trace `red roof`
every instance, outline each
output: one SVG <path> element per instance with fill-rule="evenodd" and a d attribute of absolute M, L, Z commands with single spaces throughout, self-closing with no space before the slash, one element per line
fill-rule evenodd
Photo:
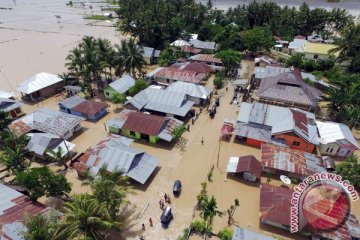
<path fill-rule="evenodd" d="M 308 128 L 308 122 L 307 118 L 306 113 L 302 112 L 292 109 L 289 110 L 292 112 L 292 113 L 295 124 L 295 130 L 299 130 L 303 133 L 308 137 L 309 137 Z"/>
<path fill-rule="evenodd" d="M 254 156 L 250 155 L 246 155 L 246 156 L 239 157 L 239 161 L 237 167 L 237 172 L 248 172 L 254 175 L 259 179 L 261 178 L 262 167 L 261 164 Z"/>
<path fill-rule="evenodd" d="M 209 54 L 197 54 L 199 55 L 195 55 L 190 58 L 191 59 L 196 60 L 194 61 L 208 62 L 222 64 L 222 62 L 220 58 L 215 58 L 213 55 Z"/>
<path fill-rule="evenodd" d="M 270 144 L 261 144 L 261 151 L 262 165 L 265 167 L 285 171 L 290 173 L 294 173 L 303 176 L 307 176 L 313 174 L 317 172 L 326 172 L 326 169 L 324 167 L 324 163 L 321 158 L 315 155 L 298 150 L 291 149 L 286 147 L 282 147 Z"/>
<path fill-rule="evenodd" d="M 233 127 L 233 126 L 228 124 L 224 124 L 221 129 L 221 135 L 223 136 L 227 136 L 231 134 L 232 133 L 234 128 Z"/>
<path fill-rule="evenodd" d="M 4 206 L 8 205 L 10 207 L 3 209 L 2 214 L 0 211 L 0 237 L 2 236 L 10 240 L 12 239 L 3 232 L 4 225 L 8 224 L 12 224 L 16 222 L 24 222 L 24 215 L 27 214 L 31 216 L 41 213 L 45 213 L 49 210 L 46 206 L 40 203 L 32 201 L 26 196 L 10 188 L 3 185 L 1 190 L 3 194 L 10 195 L 14 195 L 13 199 L 6 200 L 2 199 Z"/>
<path fill-rule="evenodd" d="M 201 52 L 201 49 L 198 49 L 188 45 L 184 45 L 182 46 L 181 47 L 181 51 L 190 53 L 197 54 Z"/>
<path fill-rule="evenodd" d="M 290 211 L 291 203 L 290 203 L 292 196 L 293 191 L 287 188 L 274 186 L 266 184 L 260 184 L 260 217 L 261 221 L 265 223 L 269 221 L 288 226 L 290 226 Z"/>
<path fill-rule="evenodd" d="M 98 113 L 102 110 L 107 107 L 107 104 L 104 102 L 98 102 L 87 100 L 86 100 L 77 105 L 71 109 L 73 111 L 85 114 L 86 115 L 94 115 Z"/>
<path fill-rule="evenodd" d="M 206 77 L 206 74 L 198 72 L 181 69 L 179 69 L 172 67 L 168 67 L 162 69 L 154 75 L 158 78 L 173 79 L 179 81 L 188 82 L 198 84 Z"/>
<path fill-rule="evenodd" d="M 211 68 L 207 65 L 205 63 L 199 62 L 193 62 L 186 64 L 186 66 L 181 70 L 186 71 L 191 71 L 199 73 L 209 74 L 211 72 Z"/>
<path fill-rule="evenodd" d="M 159 116 L 153 115 L 137 112 L 133 112 L 131 113 L 130 113 L 122 128 L 130 130 L 130 131 L 139 132 L 143 134 L 154 136 L 158 135 L 164 124 L 167 119 L 167 118 Z"/>

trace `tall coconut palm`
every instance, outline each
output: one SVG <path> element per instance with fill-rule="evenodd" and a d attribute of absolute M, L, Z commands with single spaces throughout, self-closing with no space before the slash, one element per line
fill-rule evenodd
<path fill-rule="evenodd" d="M 64 215 L 62 220 L 59 224 L 53 238 L 54 240 L 73 239 L 96 240 L 107 239 L 107 231 L 111 229 L 119 230 L 122 224 L 113 220 L 110 215 L 105 205 L 103 202 L 99 202 L 90 195 L 85 194 L 75 196 L 74 201 L 70 203 L 65 203 L 65 210 Z"/>
<path fill-rule="evenodd" d="M 81 72 L 83 68 L 83 62 L 81 49 L 79 47 L 75 47 L 75 48 L 71 50 L 69 54 L 66 58 L 67 63 L 66 61 L 65 65 L 70 71 L 74 71 L 77 77 L 78 77 L 79 72 Z"/>
<path fill-rule="evenodd" d="M 110 214 L 113 219 L 116 219 L 121 205 L 127 202 L 126 197 L 128 193 L 133 193 L 129 182 L 128 177 L 124 176 L 122 172 L 116 170 L 112 172 L 108 172 L 105 165 L 100 169 L 96 177 L 88 174 L 83 184 L 85 185 L 89 185 L 93 191 L 93 195 L 99 202 L 104 203 Z"/>
<path fill-rule="evenodd" d="M 215 216 L 217 216 L 221 217 L 223 214 L 223 212 L 216 210 L 218 209 L 216 200 L 214 196 L 212 196 L 210 200 L 208 198 L 204 198 L 201 204 L 200 216 L 206 221 L 208 225 L 211 225 Z"/>
<path fill-rule="evenodd" d="M 112 46 L 110 41 L 106 39 L 102 39 L 100 38 L 98 39 L 97 40 L 97 46 L 98 48 L 100 61 L 106 77 L 107 77 L 107 72 L 109 75 L 111 79 L 112 73 L 112 69 L 114 66 L 114 56 L 115 52 L 113 46 Z M 107 67 L 109 70 L 109 72 L 106 71 Z"/>
<path fill-rule="evenodd" d="M 132 38 L 128 40 L 130 41 L 122 40 L 121 43 L 120 47 L 118 47 L 118 52 L 116 53 L 117 57 L 117 59 L 121 59 L 122 61 L 123 70 L 126 72 L 130 73 L 134 77 L 136 77 L 136 71 L 141 74 L 142 70 L 142 69 L 145 64 L 145 62 L 142 55 L 144 51 L 142 48 L 137 46 L 134 39 Z"/>
<path fill-rule="evenodd" d="M 37 214 L 33 216 L 27 215 L 25 215 L 25 219 L 24 223 L 27 229 L 28 230 L 24 231 L 23 236 L 25 240 L 48 240 L 52 238 L 55 229 L 56 223 L 57 220 L 55 215 L 50 214 L 46 216 L 39 214 Z"/>

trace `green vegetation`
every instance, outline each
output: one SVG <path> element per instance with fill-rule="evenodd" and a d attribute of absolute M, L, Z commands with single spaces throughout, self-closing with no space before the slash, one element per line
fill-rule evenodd
<path fill-rule="evenodd" d="M 227 49 L 229 50 L 223 50 L 215 54 L 214 57 L 219 58 L 220 58 L 225 68 L 225 73 L 226 75 L 231 71 L 238 68 L 241 62 L 242 58 L 241 54 L 238 52 L 231 49 Z"/>
<path fill-rule="evenodd" d="M 114 11 L 115 12 L 119 10 L 119 7 L 105 7 L 100 9 L 102 10 L 100 11 Z"/>
<path fill-rule="evenodd" d="M 119 105 L 117 104 L 122 104 L 126 101 L 126 97 L 125 94 L 121 93 L 114 93 L 111 98 L 111 100 L 114 104 Z"/>
<path fill-rule="evenodd" d="M 179 126 L 178 126 L 173 129 L 172 135 L 175 140 L 177 140 L 181 138 L 182 134 L 186 131 L 186 127 L 183 125 Z"/>
<path fill-rule="evenodd" d="M 231 229 L 224 229 L 220 231 L 219 231 L 218 235 L 221 240 L 231 240 L 233 236 L 233 233 Z"/>
<path fill-rule="evenodd" d="M 231 205 L 229 209 L 227 210 L 228 218 L 228 225 L 232 225 L 231 224 L 233 220 L 233 216 L 238 206 L 239 208 L 240 204 L 238 199 L 237 199 L 234 200 L 234 205 Z"/>
<path fill-rule="evenodd" d="M 196 232 L 203 235 L 204 234 L 210 235 L 212 231 L 212 227 L 211 226 L 207 226 L 207 224 L 205 220 L 196 220 L 192 222 L 192 226 L 195 232 Z"/>
<path fill-rule="evenodd" d="M 360 166 L 359 159 L 355 156 L 353 154 L 353 156 L 346 158 L 345 161 L 340 163 L 336 165 L 336 173 L 342 176 L 343 181 L 348 180 L 354 187 L 359 188 L 360 186 Z"/>
<path fill-rule="evenodd" d="M 15 173 L 16 179 L 15 177 L 15 182 L 27 190 L 31 199 L 35 200 L 43 196 L 50 197 L 57 197 L 61 198 L 71 191 L 71 186 L 68 182 L 64 176 L 55 174 L 47 167 L 40 167 L 38 168 L 30 168 L 23 171 L 16 171 Z"/>
<path fill-rule="evenodd" d="M 56 226 L 57 218 L 55 215 L 50 213 L 50 214 L 43 215 L 39 214 L 33 216 L 25 215 L 25 219 L 24 223 L 27 229 L 27 230 L 24 234 L 24 236 L 25 240 L 46 240 L 50 239 L 53 235 Z"/>
<path fill-rule="evenodd" d="M 223 79 L 224 77 L 222 72 L 217 72 L 213 81 L 213 83 L 216 89 L 220 89 L 222 88 L 224 84 Z"/>
<path fill-rule="evenodd" d="M 147 88 L 149 85 L 146 81 L 142 79 L 138 79 L 137 81 L 136 79 L 135 85 L 130 88 L 129 91 L 129 95 L 132 96 L 136 95 L 139 92 Z"/>
<path fill-rule="evenodd" d="M 66 157 L 68 157 L 68 153 L 66 154 L 65 155 L 61 146 L 59 146 L 56 151 L 55 151 L 51 149 L 47 149 L 46 151 L 48 159 L 49 160 L 52 162 L 54 162 L 62 164 L 64 166 L 64 170 L 67 170 L 69 166 L 67 165 L 67 161 L 70 160 Z"/>
<path fill-rule="evenodd" d="M 100 15 L 87 15 L 89 16 L 84 16 L 84 19 L 91 20 L 100 20 L 102 21 L 112 19 L 108 16 Z"/>

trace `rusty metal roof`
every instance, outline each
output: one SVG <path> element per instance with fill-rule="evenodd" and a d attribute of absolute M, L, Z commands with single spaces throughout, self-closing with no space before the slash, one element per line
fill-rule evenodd
<path fill-rule="evenodd" d="M 163 127 L 167 119 L 163 117 L 154 115 L 146 114 L 138 112 L 133 112 L 128 115 L 128 117 L 123 126 L 124 129 L 127 129 L 131 131 L 138 132 L 142 133 L 143 134 L 154 136 L 158 135 L 158 134 Z"/>
<path fill-rule="evenodd" d="M 262 144 L 261 149 L 261 153 L 262 165 L 269 168 L 276 169 L 284 171 L 291 173 L 295 173 L 302 176 L 307 176 L 313 174 L 317 172 L 326 172 L 325 166 L 323 161 L 321 157 L 298 150 L 291 149 L 286 147 L 282 147 L 269 144 Z"/>
<path fill-rule="evenodd" d="M 220 58 L 215 58 L 213 55 L 209 54 L 196 54 L 198 55 L 191 56 L 189 59 L 196 61 L 204 62 L 208 62 L 222 64 L 222 62 Z"/>
<path fill-rule="evenodd" d="M 178 81 L 188 82 L 198 84 L 206 77 L 206 74 L 182 69 L 178 69 L 171 67 L 167 67 L 169 68 L 164 68 L 157 72 L 155 75 L 156 78 L 161 78 L 170 79 Z"/>
<path fill-rule="evenodd" d="M 98 102 L 87 100 L 85 100 L 74 107 L 70 109 L 73 110 L 71 111 L 82 113 L 86 115 L 94 115 L 98 113 L 108 106 L 107 105 L 105 102 Z"/>

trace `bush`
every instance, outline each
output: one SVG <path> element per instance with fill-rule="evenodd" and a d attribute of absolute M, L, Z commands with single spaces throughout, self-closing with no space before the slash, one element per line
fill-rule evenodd
<path fill-rule="evenodd" d="M 222 72 L 218 72 L 217 74 L 216 72 L 215 79 L 213 80 L 214 86 L 215 84 L 216 89 L 221 89 L 223 86 L 223 77 L 224 77 Z"/>
<path fill-rule="evenodd" d="M 204 234 L 206 229 L 206 222 L 203 220 L 195 220 L 192 224 L 192 226 L 194 230 L 195 231 L 199 233 Z"/>
<path fill-rule="evenodd" d="M 113 94 L 111 99 L 114 104 L 121 104 L 125 102 L 126 100 L 126 96 L 124 94 L 120 93 L 115 93 Z"/>
<path fill-rule="evenodd" d="M 309 72 L 311 72 L 317 69 L 318 69 L 318 64 L 313 60 L 305 60 L 302 65 L 303 69 Z"/>
<path fill-rule="evenodd" d="M 146 89 L 149 85 L 146 81 L 142 79 L 138 79 L 137 81 L 136 79 L 135 85 L 130 88 L 129 91 L 129 95 L 132 96 L 136 95 L 136 94 L 142 90 Z"/>
<path fill-rule="evenodd" d="M 183 234 L 176 240 L 186 240 L 190 230 L 187 228 L 186 227 L 183 231 Z"/>
<path fill-rule="evenodd" d="M 218 235 L 221 240 L 231 240 L 233 236 L 233 234 L 232 230 L 228 229 L 224 229 L 220 231 L 219 231 Z"/>
<path fill-rule="evenodd" d="M 173 138 L 177 140 L 178 139 L 179 139 L 186 130 L 186 129 L 184 125 L 180 125 L 182 126 L 175 127 L 172 133 Z"/>
<path fill-rule="evenodd" d="M 297 53 L 293 55 L 287 60 L 286 64 L 288 67 L 293 66 L 297 68 L 301 68 L 303 64 L 303 54 Z"/>

